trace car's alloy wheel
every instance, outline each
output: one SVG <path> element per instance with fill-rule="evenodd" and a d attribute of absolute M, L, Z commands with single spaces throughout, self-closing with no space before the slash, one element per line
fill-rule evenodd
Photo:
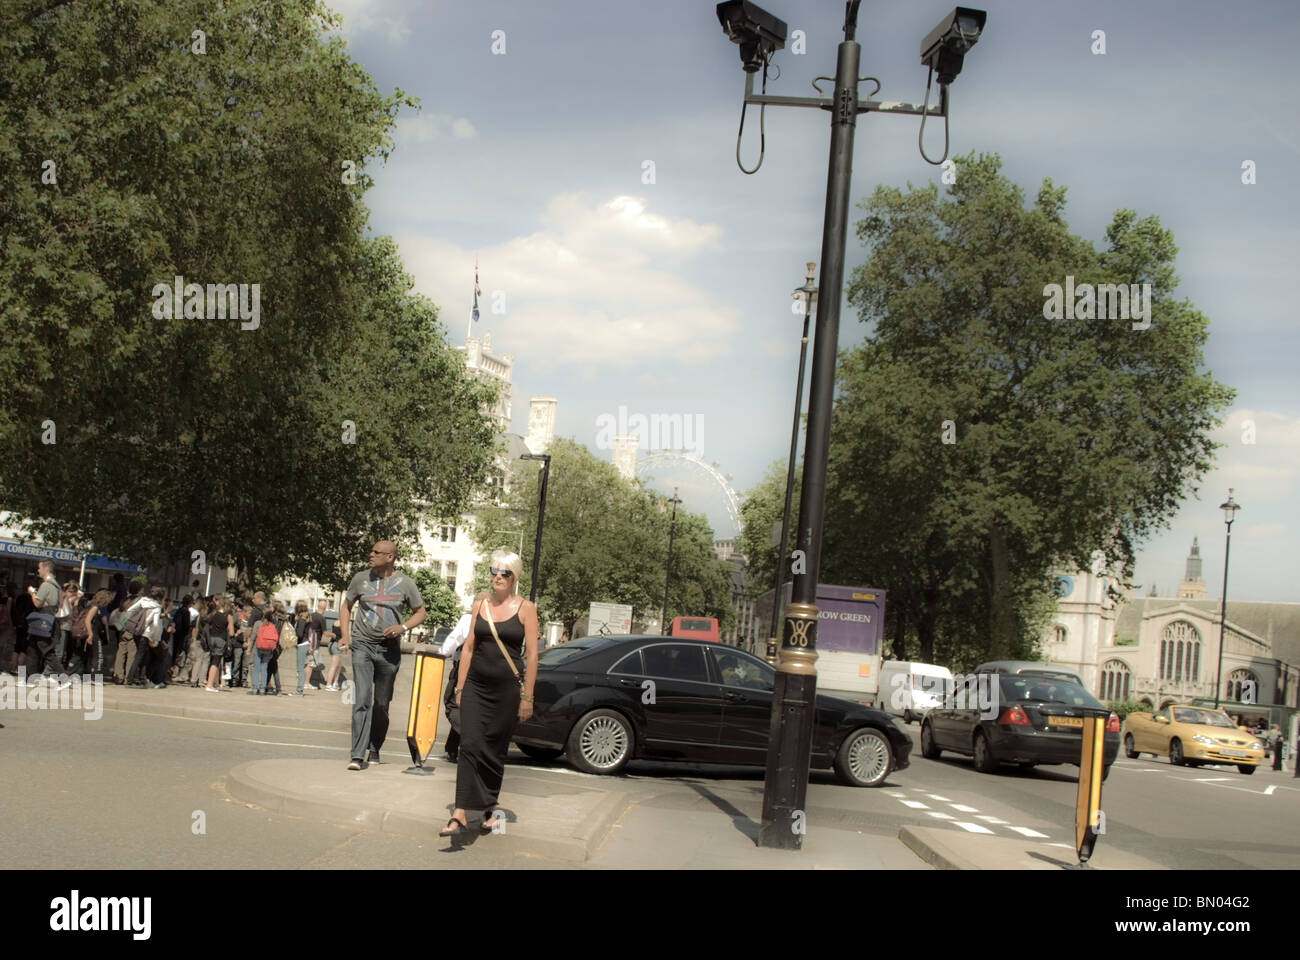
<path fill-rule="evenodd" d="M 937 747 L 934 737 L 932 726 L 930 722 L 923 720 L 921 726 L 921 732 L 920 736 L 922 756 L 928 759 L 937 759 L 941 753 L 941 749 Z"/>
<path fill-rule="evenodd" d="M 581 719 L 574 727 L 568 742 L 568 757 L 574 765 L 585 772 L 596 774 L 608 774 L 616 771 L 626 764 L 632 755 L 633 733 L 628 721 L 616 711 L 606 709 L 594 711 Z"/>
<path fill-rule="evenodd" d="M 1140 754 L 1135 749 L 1133 737 L 1131 733 L 1125 735 L 1124 742 L 1125 752 L 1126 758 L 1133 759 L 1139 758 Z"/>
<path fill-rule="evenodd" d="M 841 746 L 836 758 L 836 771 L 843 781 L 852 786 L 871 787 L 882 785 L 893 767 L 892 750 L 886 736 L 878 730 L 867 728 L 851 733 Z"/>
<path fill-rule="evenodd" d="M 1169 750 L 1169 757 L 1171 765 L 1177 765 L 1181 766 L 1185 764 L 1183 750 L 1180 740 L 1176 739 L 1170 741 Z"/>
<path fill-rule="evenodd" d="M 982 732 L 975 734 L 974 747 L 974 764 L 979 771 L 990 774 L 999 768 L 999 762 L 994 755 L 986 735 Z"/>

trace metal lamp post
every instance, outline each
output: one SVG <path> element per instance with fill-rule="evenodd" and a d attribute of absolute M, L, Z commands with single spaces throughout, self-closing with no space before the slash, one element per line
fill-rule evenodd
<path fill-rule="evenodd" d="M 787 25 L 747 0 L 730 0 L 717 5 L 717 16 L 728 38 L 738 45 L 745 76 L 744 105 L 809 107 L 827 111 L 832 123 L 821 253 L 820 307 L 817 312 L 806 439 L 791 603 L 787 606 L 777 659 L 759 846 L 801 849 L 815 709 L 818 610 L 815 599 L 819 571 L 829 442 L 852 169 L 852 155 L 857 114 L 873 111 L 943 118 L 947 140 L 948 86 L 961 70 L 964 55 L 982 35 L 986 13 L 958 6 L 921 43 L 921 61 L 939 80 L 939 108 L 925 104 L 858 100 L 860 47 L 855 41 L 859 0 L 845 3 L 844 40 L 838 45 L 834 89 L 830 97 L 768 96 L 765 89 L 770 58 L 785 44 Z M 764 91 L 754 94 L 754 73 L 763 70 Z"/>
<path fill-rule="evenodd" d="M 780 601 L 784 578 L 785 556 L 792 497 L 802 399 L 810 317 L 817 301 L 817 290 L 813 283 L 816 264 L 810 261 L 806 266 L 807 272 L 805 285 L 794 290 L 793 296 L 796 301 L 803 299 L 803 326 L 797 380 L 784 506 L 778 544 L 775 573 L 775 580 L 767 655 L 769 662 L 775 663 L 777 644 L 777 627 L 780 608 Z"/>
<path fill-rule="evenodd" d="M 672 517 L 670 523 L 670 535 L 666 568 L 666 579 L 663 605 L 661 609 L 661 631 L 667 636 L 667 623 L 666 614 L 671 576 L 672 551 L 675 532 L 675 515 L 678 504 L 682 502 L 677 496 L 678 488 L 674 487 L 674 496 L 668 502 L 673 503 Z"/>
<path fill-rule="evenodd" d="M 539 570 L 545 507 L 551 458 L 550 454 L 524 454 L 519 459 L 543 461 L 543 467 L 539 495 L 539 511 L 536 534 L 536 539 L 531 567 L 530 590 L 529 601 L 535 604 L 539 581 Z"/>
<path fill-rule="evenodd" d="M 1216 686 L 1215 709 L 1220 706 L 1220 690 L 1222 682 L 1223 656 L 1226 616 L 1226 600 L 1228 585 L 1228 572 L 1231 526 L 1240 507 L 1232 498 L 1233 488 L 1229 488 L 1229 499 L 1219 507 L 1224 511 L 1227 530 L 1227 535 L 1225 541 L 1225 560 L 1223 594 L 1221 605 L 1221 617 Z"/>

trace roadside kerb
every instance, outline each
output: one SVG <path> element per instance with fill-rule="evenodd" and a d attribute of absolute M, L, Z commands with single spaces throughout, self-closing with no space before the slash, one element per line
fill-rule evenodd
<path fill-rule="evenodd" d="M 440 759 L 430 761 L 434 776 L 416 777 L 403 774 L 406 763 L 375 764 L 360 772 L 346 771 L 340 762 L 328 760 L 276 759 L 247 762 L 232 769 L 225 787 L 232 797 L 279 813 L 325 820 L 373 831 L 447 843 L 436 835 L 446 822 L 454 800 L 455 766 Z M 628 796 L 624 791 L 572 788 L 511 771 L 501 805 L 508 813 L 504 833 L 470 837 L 472 841 L 548 859 L 586 862 L 628 806 Z"/>

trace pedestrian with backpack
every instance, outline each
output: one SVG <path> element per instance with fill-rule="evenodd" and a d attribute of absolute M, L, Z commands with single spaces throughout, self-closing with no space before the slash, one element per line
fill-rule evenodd
<path fill-rule="evenodd" d="M 153 586 L 148 595 L 137 602 L 128 613 L 124 623 L 123 636 L 133 637 L 135 644 L 135 652 L 126 679 L 126 684 L 143 687 L 147 685 L 145 673 L 150 660 L 151 650 L 158 640 L 152 633 L 159 627 L 162 611 L 162 604 L 166 590 L 160 586 Z"/>
<path fill-rule="evenodd" d="M 267 695 L 269 668 L 274 655 L 278 650 L 280 639 L 280 632 L 273 621 L 273 617 L 269 614 L 257 620 L 253 632 L 253 659 L 252 695 Z"/>
<path fill-rule="evenodd" d="M 136 652 L 136 642 L 133 635 L 128 636 L 124 632 L 127 617 L 139 602 L 143 584 L 138 581 L 133 581 L 126 587 L 127 595 L 115 608 L 111 608 L 111 615 L 109 621 L 109 638 L 110 649 L 108 661 L 112 666 L 113 683 L 124 684 Z"/>

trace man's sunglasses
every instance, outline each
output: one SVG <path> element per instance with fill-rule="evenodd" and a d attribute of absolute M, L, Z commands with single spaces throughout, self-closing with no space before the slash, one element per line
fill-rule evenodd
<path fill-rule="evenodd" d="M 491 567 L 490 570 L 491 575 L 496 576 L 502 576 L 509 577 L 513 576 L 513 572 L 510 570 L 501 568 Z"/>

